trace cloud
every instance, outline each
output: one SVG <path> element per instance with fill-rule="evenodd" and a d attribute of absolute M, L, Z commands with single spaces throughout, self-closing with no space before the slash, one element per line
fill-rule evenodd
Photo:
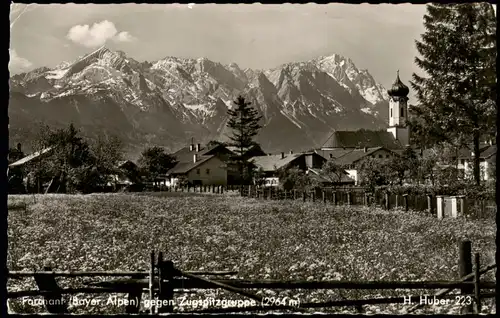
<path fill-rule="evenodd" d="M 126 31 L 123 31 L 119 33 L 113 38 L 114 41 L 119 42 L 131 42 L 137 39 L 131 35 L 131 34 Z"/>
<path fill-rule="evenodd" d="M 107 20 L 103 20 L 90 26 L 88 24 L 84 25 L 75 25 L 68 31 L 67 38 L 77 44 L 90 48 L 104 45 L 109 40 L 113 40 L 117 42 L 129 42 L 134 40 L 135 38 L 127 32 L 123 31 L 119 33 L 114 24 L 114 23 Z"/>
<path fill-rule="evenodd" d="M 28 71 L 33 67 L 33 63 L 32 63 L 28 60 L 24 58 L 20 57 L 14 49 L 9 49 L 10 56 L 9 65 L 9 71 L 12 73 L 20 73 Z"/>

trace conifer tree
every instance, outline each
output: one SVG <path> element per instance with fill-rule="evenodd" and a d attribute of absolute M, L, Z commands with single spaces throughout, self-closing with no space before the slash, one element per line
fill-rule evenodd
<path fill-rule="evenodd" d="M 262 126 L 259 123 L 261 117 L 256 110 L 252 107 L 250 102 L 246 102 L 243 96 L 238 96 L 235 102 L 234 100 L 235 107 L 228 110 L 229 119 L 227 125 L 228 127 L 232 129 L 232 136 L 229 136 L 230 141 L 227 145 L 234 147 L 235 155 L 231 159 L 236 165 L 238 169 L 241 181 L 250 181 L 252 174 L 251 164 L 248 160 L 248 154 L 251 149 L 259 144 L 254 139 Z"/>
<path fill-rule="evenodd" d="M 496 114 L 496 19 L 492 5 L 487 3 L 433 4 L 428 5 L 424 20 L 425 31 L 420 41 L 416 41 L 416 46 L 420 56 L 415 58 L 416 64 L 425 72 L 427 76 L 414 75 L 411 83 L 419 103 L 411 107 L 412 117 L 410 124 L 413 136 L 428 144 L 452 143 L 458 147 L 471 145 L 471 150 L 474 154 L 473 167 L 475 183 L 480 185 L 480 173 L 479 160 L 481 139 L 492 138 L 496 129 L 495 120 Z"/>

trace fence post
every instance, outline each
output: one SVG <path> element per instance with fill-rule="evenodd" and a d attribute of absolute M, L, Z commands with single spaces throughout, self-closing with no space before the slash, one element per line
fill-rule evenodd
<path fill-rule="evenodd" d="M 460 204 L 460 210 L 459 214 L 462 216 L 466 216 L 467 212 L 467 209 L 466 202 L 467 204 L 466 197 L 463 195 L 458 196 L 458 197 Z"/>
<path fill-rule="evenodd" d="M 58 314 L 68 313 L 67 304 L 59 291 L 60 289 L 53 275 L 36 275 L 35 273 L 34 278 L 39 290 L 49 291 L 53 291 L 53 293 L 47 294 L 44 297 L 46 305 L 47 311 L 50 313 L 60 313 Z M 46 271 L 50 271 L 53 270 L 49 267 L 44 267 L 43 270 Z"/>
<path fill-rule="evenodd" d="M 323 203 L 327 204 L 325 203 L 327 203 L 326 191 L 324 190 L 322 190 L 322 197 Z"/>
<path fill-rule="evenodd" d="M 155 254 L 153 250 L 150 255 L 150 259 L 149 278 L 149 282 L 148 287 L 149 291 L 149 300 L 152 301 L 154 300 L 154 289 L 155 267 Z M 149 310 L 151 315 L 155 313 L 155 308 L 156 307 L 151 304 Z"/>
<path fill-rule="evenodd" d="M 143 292 L 141 287 L 137 288 L 136 288 L 128 294 L 128 302 L 126 308 L 126 313 L 130 314 L 139 313 L 140 306 Z M 140 279 L 144 277 L 142 276 L 131 276 L 131 278 L 135 278 Z"/>
<path fill-rule="evenodd" d="M 297 193 L 296 189 L 291 190 L 293 191 L 293 200 L 296 200 L 297 198 L 296 191 Z"/>
<path fill-rule="evenodd" d="M 427 196 L 427 209 L 429 213 L 429 214 L 433 215 L 434 214 L 433 203 L 433 196 L 429 194 Z"/>
<path fill-rule="evenodd" d="M 468 275 L 472 273 L 472 256 L 471 241 L 467 240 L 459 242 L 459 276 L 460 278 Z M 464 296 L 468 294 L 470 297 L 474 292 L 472 285 L 471 287 L 467 287 L 461 288 L 461 292 Z M 462 307 L 463 311 L 462 313 L 471 313 L 471 305 L 467 305 Z M 473 279 L 469 279 L 466 281 L 470 281 Z"/>
<path fill-rule="evenodd" d="M 408 194 L 403 194 L 403 199 L 405 210 L 405 212 L 408 212 L 409 211 L 408 198 Z"/>
<path fill-rule="evenodd" d="M 224 192 L 224 186 L 220 186 L 220 194 L 223 194 Z"/>
<path fill-rule="evenodd" d="M 336 191 L 332 191 L 332 199 L 333 205 L 337 205 L 337 198 Z"/>
<path fill-rule="evenodd" d="M 347 193 L 347 205 L 350 205 L 348 206 L 352 205 L 352 196 L 350 191 L 348 192 Z"/>
<path fill-rule="evenodd" d="M 307 192 L 303 191 L 303 196 L 302 194 L 303 202 L 306 202 L 306 193 Z"/>
<path fill-rule="evenodd" d="M 474 313 L 478 315 L 481 311 L 481 305 L 480 284 L 480 270 L 479 272 L 480 266 L 480 255 L 479 253 L 475 253 L 475 277 L 474 275 L 475 281 L 475 300 Z"/>
<path fill-rule="evenodd" d="M 442 219 L 444 216 L 444 196 L 440 195 L 438 195 L 436 196 L 437 206 L 437 217 L 438 219 Z"/>
<path fill-rule="evenodd" d="M 174 292 L 172 284 L 173 276 L 173 271 L 174 267 L 172 261 L 164 261 L 161 251 L 158 258 L 159 272 L 159 297 L 158 297 L 161 302 L 161 306 L 158 307 L 158 313 L 162 313 L 173 312 L 173 296 Z"/>
<path fill-rule="evenodd" d="M 457 218 L 458 216 L 458 208 L 457 204 L 458 204 L 457 198 L 456 196 L 452 196 L 451 199 L 451 217 L 453 218 Z"/>
<path fill-rule="evenodd" d="M 384 193 L 385 197 L 385 206 L 386 210 L 390 210 L 390 203 L 389 198 L 390 200 L 390 195 L 388 191 L 387 191 Z"/>

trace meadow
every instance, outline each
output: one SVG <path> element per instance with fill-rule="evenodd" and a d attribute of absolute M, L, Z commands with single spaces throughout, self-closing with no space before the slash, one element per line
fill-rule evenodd
<path fill-rule="evenodd" d="M 152 250 L 161 251 L 179 268 L 185 270 L 235 270 L 239 273 L 231 278 L 251 279 L 364 280 L 456 280 L 458 276 L 458 241 L 468 239 L 472 241 L 473 252 L 480 252 L 482 265 L 492 264 L 495 259 L 496 223 L 486 220 L 438 219 L 420 212 L 386 211 L 371 207 L 324 206 L 320 203 L 293 201 L 268 201 L 244 198 L 232 194 L 216 195 L 165 193 L 154 195 L 120 194 L 9 196 L 9 206 L 27 203 L 27 210 L 10 210 L 8 218 L 8 269 L 17 271 L 39 269 L 49 265 L 55 270 L 119 270 L 124 271 L 147 270 L 149 266 L 149 254 Z M 356 299 L 364 297 L 433 294 L 435 290 L 392 291 L 334 290 L 293 290 L 279 292 L 280 297 L 286 295 L 302 302 L 341 299 Z M 69 307 L 74 313 L 124 313 L 124 306 L 82 306 Z M 366 313 L 404 313 L 408 306 L 397 304 L 362 307 Z M 20 280 L 9 279 L 8 291 L 17 291 L 37 288 L 32 278 Z M 23 304 L 23 300 L 10 300 L 10 307 L 17 312 L 44 312 L 45 308 Z M 199 299 L 201 292 L 204 297 L 240 299 L 238 295 L 216 290 L 206 290 L 190 296 Z M 448 305 L 422 308 L 421 313 L 458 313 L 459 307 Z M 58 282 L 63 287 L 77 287 L 89 279 L 59 278 Z M 484 300 L 483 313 L 494 313 L 493 300 Z M 328 309 L 324 312 L 354 311 L 348 307 Z M 488 280 L 495 280 L 495 271 L 484 276 Z M 264 290 L 259 294 L 276 295 L 276 291 Z M 79 298 L 109 296 L 81 294 Z"/>

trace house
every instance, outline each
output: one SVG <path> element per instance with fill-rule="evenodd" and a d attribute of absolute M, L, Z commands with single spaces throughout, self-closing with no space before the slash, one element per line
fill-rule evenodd
<path fill-rule="evenodd" d="M 202 147 L 199 143 L 189 145 L 172 154 L 176 159 L 176 163 L 174 167 L 167 171 L 165 185 L 172 186 L 179 183 L 180 179 L 185 179 L 190 185 L 226 185 L 228 182 L 228 171 L 226 162 L 232 154 L 224 145 L 215 145 L 211 147 Z"/>
<path fill-rule="evenodd" d="M 391 89 L 388 90 L 389 99 L 389 127 L 385 130 L 366 130 L 362 129 L 357 131 L 335 131 L 318 151 L 324 151 L 325 153 L 318 152 L 326 158 L 335 158 L 344 155 L 340 151 L 348 150 L 380 147 L 396 151 L 403 149 L 410 144 L 410 131 L 407 125 L 408 111 L 408 100 L 409 88 L 401 82 L 398 71 L 396 79 Z"/>
<path fill-rule="evenodd" d="M 139 183 L 139 175 L 138 166 L 132 161 L 128 160 L 124 160 L 117 163 L 116 167 L 117 169 L 117 173 L 110 176 L 111 181 L 106 186 L 113 186 L 117 189 L 128 188 L 133 185 Z"/>
<path fill-rule="evenodd" d="M 257 156 L 262 156 L 266 155 L 266 154 L 259 145 L 255 145 L 249 149 L 248 150 L 245 155 L 246 155 L 247 159 Z M 238 153 L 238 151 L 237 147 L 231 146 L 226 146 L 227 149 L 234 153 Z"/>
<path fill-rule="evenodd" d="M 496 161 L 496 156 L 497 148 L 496 144 L 483 144 L 480 148 L 480 160 L 481 178 L 484 182 L 495 177 L 490 174 L 492 173 L 491 168 L 495 165 Z M 467 149 L 461 149 L 457 157 L 457 168 L 463 172 L 464 177 L 468 178 L 472 177 L 473 171 L 473 161 L 474 153 Z"/>
<path fill-rule="evenodd" d="M 53 148 L 54 147 L 50 147 L 34 152 L 34 153 L 27 156 L 10 164 L 9 163 L 9 168 L 16 167 L 21 167 L 32 162 L 36 159 L 40 159 L 45 156 L 50 154 L 52 152 Z"/>
<path fill-rule="evenodd" d="M 9 149 L 8 158 L 8 162 L 11 163 L 15 162 L 25 157 L 25 156 L 22 150 L 22 146 L 21 143 L 18 143 L 16 147 L 17 148 L 13 148 Z"/>
<path fill-rule="evenodd" d="M 265 186 L 276 186 L 280 185 L 278 171 L 281 169 L 287 170 L 293 168 L 297 168 L 305 172 L 310 168 L 321 169 L 326 159 L 314 152 L 300 153 L 295 154 L 292 152 L 286 155 L 283 151 L 281 154 L 275 155 L 256 156 L 251 158 L 251 160 L 257 169 L 262 169 L 263 173 L 264 171 Z"/>
<path fill-rule="evenodd" d="M 9 191 L 15 191 L 13 192 L 23 193 L 26 191 L 34 192 L 35 191 L 40 192 L 44 186 L 43 180 L 37 179 L 35 181 L 33 173 L 28 173 L 30 165 L 34 165 L 45 157 L 50 156 L 54 149 L 53 147 L 48 147 L 24 157 L 9 164 L 7 172 L 9 180 Z M 16 155 L 12 157 L 9 155 L 11 160 L 22 154 L 20 144 L 18 144 Z M 37 185 L 36 189 L 32 188 L 28 186 L 31 179 Z"/>
<path fill-rule="evenodd" d="M 350 178 L 354 179 L 356 185 L 358 185 L 360 181 L 357 165 L 363 160 L 369 157 L 374 158 L 381 159 L 389 159 L 395 156 L 398 156 L 398 153 L 390 149 L 382 147 L 369 148 L 366 147 L 362 149 L 353 149 L 343 155 L 333 159 L 335 163 L 345 168 L 347 173 Z"/>
<path fill-rule="evenodd" d="M 341 177 L 341 178 L 340 182 L 336 180 L 333 180 L 327 176 L 326 176 L 322 173 L 321 169 L 313 168 L 309 168 L 306 172 L 310 178 L 314 180 L 323 187 L 333 186 L 337 186 L 342 185 L 342 186 L 349 185 L 355 185 L 355 180 L 349 176 L 349 175 L 346 171 Z"/>

